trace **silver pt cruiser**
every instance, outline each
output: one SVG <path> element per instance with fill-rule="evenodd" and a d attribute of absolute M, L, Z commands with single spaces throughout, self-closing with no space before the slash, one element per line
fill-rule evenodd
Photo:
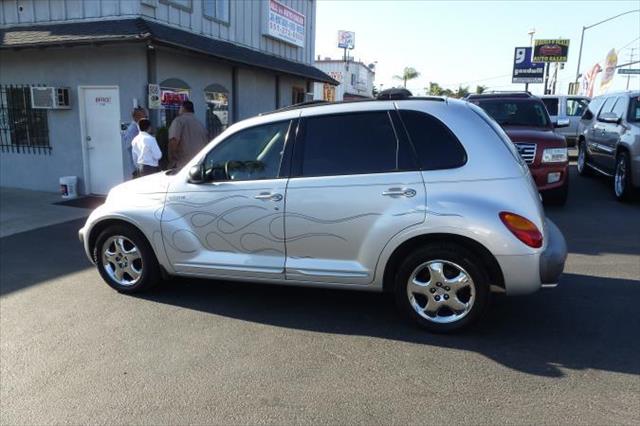
<path fill-rule="evenodd" d="M 458 330 L 476 321 L 487 307 L 492 291 L 521 296 L 557 284 L 566 260 L 566 244 L 560 231 L 545 215 L 528 168 L 502 129 L 477 106 L 452 99 L 407 97 L 402 99 L 296 106 L 239 122 L 217 137 L 182 170 L 160 173 L 121 184 L 110 192 L 104 205 L 96 209 L 79 232 L 86 253 L 106 282 L 116 290 L 128 294 L 148 289 L 163 277 L 181 276 L 392 292 L 402 312 L 428 330 L 442 333 Z"/>

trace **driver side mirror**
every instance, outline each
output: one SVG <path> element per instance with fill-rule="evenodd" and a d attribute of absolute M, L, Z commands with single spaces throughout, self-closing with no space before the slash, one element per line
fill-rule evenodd
<path fill-rule="evenodd" d="M 616 113 L 612 112 L 605 112 L 598 117 L 599 121 L 607 123 L 611 123 L 618 124 L 620 123 L 621 119 Z"/>
<path fill-rule="evenodd" d="M 567 127 L 571 124 L 570 123 L 569 119 L 559 119 L 555 122 L 554 123 L 554 127 L 557 128 L 562 128 Z"/>
<path fill-rule="evenodd" d="M 192 166 L 189 171 L 189 182 L 195 184 L 203 183 L 205 180 L 205 174 L 204 163 L 203 163 Z"/>

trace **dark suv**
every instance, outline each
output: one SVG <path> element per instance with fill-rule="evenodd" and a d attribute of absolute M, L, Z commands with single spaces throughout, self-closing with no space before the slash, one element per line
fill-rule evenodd
<path fill-rule="evenodd" d="M 491 93 L 467 96 L 467 100 L 481 107 L 496 121 L 501 125 L 509 137 L 516 146 L 520 154 L 529 167 L 533 177 L 545 203 L 563 205 L 567 200 L 569 182 L 567 144 L 565 138 L 555 132 L 555 128 L 564 127 L 565 123 L 559 124 L 552 121 L 544 104 L 541 99 L 526 92 L 516 92 L 514 93 Z"/>

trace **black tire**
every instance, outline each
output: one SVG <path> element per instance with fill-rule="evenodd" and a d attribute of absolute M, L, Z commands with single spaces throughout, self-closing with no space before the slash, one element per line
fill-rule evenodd
<path fill-rule="evenodd" d="M 628 152 L 621 150 L 616 157 L 616 167 L 613 181 L 614 185 L 614 193 L 618 201 L 624 202 L 631 201 L 634 195 L 634 190 L 632 180 L 632 175 L 631 164 Z"/>
<path fill-rule="evenodd" d="M 488 305 L 490 297 L 490 285 L 486 267 L 479 261 L 480 257 L 460 245 L 448 243 L 431 243 L 420 248 L 407 257 L 397 270 L 394 287 L 396 302 L 400 310 L 412 321 L 428 331 L 438 333 L 449 333 L 461 330 L 471 325 L 479 319 Z M 441 315 L 442 311 L 455 313 L 447 307 L 436 303 L 447 304 L 436 292 L 429 301 L 426 295 L 413 294 L 414 301 L 410 299 L 408 288 L 409 281 L 416 270 L 428 262 L 438 260 L 452 263 L 461 268 L 471 279 L 475 294 L 473 301 L 466 313 L 458 319 L 451 322 L 437 322 L 437 318 L 444 318 L 448 315 Z M 434 303 L 438 306 L 442 306 L 436 313 L 435 319 L 427 319 L 423 315 L 430 316 L 422 309 L 419 298 L 424 298 L 426 303 Z M 462 289 L 457 292 L 455 296 L 459 301 L 464 299 L 464 294 L 459 294 L 467 289 Z M 438 286 L 437 292 L 450 291 L 449 287 Z M 417 309 L 423 310 L 422 315 L 417 312 Z M 442 302 L 434 301 L 438 296 Z M 412 303 L 416 303 L 418 307 L 414 308 Z M 429 272 L 429 281 L 433 280 Z M 432 291 L 430 287 L 427 293 Z M 472 299 L 468 298 L 467 303 Z"/>
<path fill-rule="evenodd" d="M 586 149 L 586 144 L 585 140 L 580 140 L 578 143 L 578 154 L 577 165 L 578 175 L 586 177 L 594 175 L 593 171 L 588 165 L 588 153 Z"/>
<path fill-rule="evenodd" d="M 564 184 L 561 187 L 546 191 L 543 194 L 543 198 L 544 204 L 548 205 L 559 206 L 564 206 L 567 202 L 569 190 L 569 175 L 567 174 Z"/>
<path fill-rule="evenodd" d="M 101 232 L 96 240 L 96 243 L 93 249 L 93 257 L 99 272 L 105 282 L 110 286 L 119 292 L 129 294 L 138 293 L 149 289 L 159 282 L 161 278 L 161 271 L 157 260 L 155 254 L 145 236 L 138 230 L 132 226 L 121 224 L 109 226 Z M 109 240 L 120 235 L 129 241 L 124 243 L 128 251 L 132 248 L 131 243 L 136 247 L 139 253 L 139 259 L 130 260 L 131 266 L 142 271 L 136 280 L 131 280 L 131 284 L 124 285 L 111 276 L 107 269 L 114 271 L 115 258 L 114 263 L 110 262 L 108 268 L 105 265 L 104 257 L 105 245 L 109 242 L 110 247 L 115 247 L 114 242 L 110 242 Z M 123 280 L 127 280 L 127 277 L 132 278 L 126 271 Z M 136 257 L 133 253 L 130 258 Z"/>

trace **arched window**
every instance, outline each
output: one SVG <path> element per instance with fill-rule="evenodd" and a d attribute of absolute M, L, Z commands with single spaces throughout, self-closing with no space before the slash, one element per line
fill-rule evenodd
<path fill-rule="evenodd" d="M 177 116 L 182 102 L 191 98 L 190 89 L 189 85 L 185 82 L 176 78 L 169 78 L 160 83 L 160 93 L 162 108 L 161 121 L 161 126 L 165 127 L 169 127 L 171 123 Z"/>
<path fill-rule="evenodd" d="M 213 83 L 207 86 L 204 90 L 204 97 L 207 105 L 206 118 L 206 125 L 210 138 L 214 138 L 227 128 L 229 123 L 229 92 L 223 85 Z"/>

